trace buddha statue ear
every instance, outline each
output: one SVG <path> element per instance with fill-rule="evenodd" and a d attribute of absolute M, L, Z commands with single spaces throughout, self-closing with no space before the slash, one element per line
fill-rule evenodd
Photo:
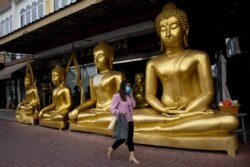
<path fill-rule="evenodd" d="M 185 31 L 185 33 L 183 37 L 185 47 L 188 47 L 188 35 L 189 31 L 189 27 L 188 25 Z"/>
<path fill-rule="evenodd" d="M 163 52 L 164 48 L 163 44 L 164 43 L 160 42 L 161 48 L 161 52 Z"/>

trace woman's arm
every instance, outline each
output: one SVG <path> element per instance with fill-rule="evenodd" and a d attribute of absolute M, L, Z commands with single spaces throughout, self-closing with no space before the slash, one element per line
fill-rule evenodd
<path fill-rule="evenodd" d="M 113 95 L 111 103 L 110 109 L 113 114 L 117 114 L 119 112 L 118 107 L 118 105 L 121 99 L 119 94 L 117 93 Z"/>

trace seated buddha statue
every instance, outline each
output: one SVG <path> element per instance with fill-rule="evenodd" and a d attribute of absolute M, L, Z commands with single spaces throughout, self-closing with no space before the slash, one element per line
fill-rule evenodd
<path fill-rule="evenodd" d="M 209 149 L 218 149 L 218 146 L 225 143 L 223 136 L 226 134 L 230 136 L 234 134 L 234 130 L 238 127 L 238 120 L 235 116 L 220 112 L 214 111 L 209 108 L 214 96 L 213 82 L 212 78 L 210 60 L 208 54 L 204 51 L 188 49 L 188 36 L 189 28 L 187 15 L 183 10 L 179 9 L 172 3 L 168 3 L 164 7 L 161 13 L 157 16 L 155 24 L 162 46 L 162 53 L 148 61 L 146 67 L 146 79 L 145 92 L 146 100 L 152 108 L 146 109 L 140 109 L 134 113 L 135 133 L 141 137 L 136 139 L 143 143 L 147 143 L 159 145 L 165 145 L 177 147 Z M 161 141 L 166 135 L 171 136 L 180 136 L 179 140 L 175 139 L 171 144 L 168 140 Z M 160 99 L 157 95 L 159 81 L 162 86 L 162 93 Z M 214 148 L 208 146 L 210 141 L 218 142 L 220 138 L 223 142 L 213 144 Z M 150 140 L 150 136 L 158 136 L 159 141 L 154 140 Z M 236 143 L 235 135 L 231 137 L 231 143 Z M 194 136 L 199 136 L 204 143 L 200 143 Z M 206 136 L 215 136 L 217 141 L 210 139 Z M 237 146 L 228 150 L 232 153 Z M 190 137 L 189 140 L 185 140 L 186 135 Z M 140 135 L 145 135 L 143 140 Z M 194 143 L 198 143 L 196 146 Z"/>
<path fill-rule="evenodd" d="M 135 98 L 136 104 L 136 108 L 144 108 L 149 106 L 149 105 L 146 100 L 145 97 L 145 84 L 144 75 L 141 73 L 137 73 L 135 76 L 135 82 L 132 87 L 133 93 L 133 97 Z"/>
<path fill-rule="evenodd" d="M 72 104 L 72 98 L 70 88 L 66 86 L 65 81 L 66 72 L 64 68 L 58 65 L 53 69 L 52 70 L 52 81 L 54 85 L 54 88 L 52 94 L 52 103 L 42 109 L 39 114 L 39 124 L 41 125 L 48 126 L 61 129 L 67 126 L 68 116 L 68 114 L 71 108 Z"/>
<path fill-rule="evenodd" d="M 25 92 L 25 97 L 23 101 L 19 103 L 16 110 L 15 121 L 18 122 L 23 123 L 34 124 L 37 119 L 38 113 L 39 98 L 37 88 L 34 83 L 33 81 L 33 77 L 30 73 L 26 73 L 26 75 L 24 79 L 24 83 L 26 91 Z"/>
<path fill-rule="evenodd" d="M 111 115 L 110 108 L 112 97 L 119 89 L 120 82 L 125 78 L 124 73 L 117 71 L 112 70 L 113 64 L 114 52 L 112 46 L 104 42 L 100 42 L 93 50 L 94 63 L 97 70 L 97 74 L 96 74 L 90 78 L 89 83 L 90 98 L 82 103 L 72 111 L 69 114 L 69 118 L 71 122 L 70 127 L 71 130 L 82 130 L 73 127 L 78 126 L 84 125 L 83 126 L 87 123 L 93 123 L 97 126 L 101 126 L 102 122 L 103 121 L 111 119 Z"/>

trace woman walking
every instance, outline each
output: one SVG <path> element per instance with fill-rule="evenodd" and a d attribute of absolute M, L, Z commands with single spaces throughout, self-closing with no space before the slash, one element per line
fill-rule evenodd
<path fill-rule="evenodd" d="M 120 89 L 117 93 L 113 95 L 111 103 L 111 112 L 117 116 L 119 113 L 125 115 L 126 120 L 128 123 L 128 136 L 127 140 L 125 139 L 118 139 L 114 142 L 112 146 L 108 148 L 108 151 L 107 155 L 109 159 L 111 159 L 112 153 L 121 145 L 126 142 L 129 152 L 129 162 L 132 162 L 136 164 L 140 164 L 140 161 L 139 161 L 135 158 L 134 151 L 133 135 L 134 131 L 133 113 L 133 109 L 136 105 L 135 99 L 133 98 L 131 88 L 131 84 L 128 80 L 123 80 L 120 85 Z"/>

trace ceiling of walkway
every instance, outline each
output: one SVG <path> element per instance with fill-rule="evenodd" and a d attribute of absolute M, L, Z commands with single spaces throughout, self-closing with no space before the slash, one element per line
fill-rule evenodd
<path fill-rule="evenodd" d="M 138 23 L 149 20 L 154 20 L 157 15 L 161 10 L 164 4 L 170 1 L 162 0 L 105 0 L 102 2 L 91 6 L 85 9 L 44 26 L 6 43 L 0 46 L 0 50 L 4 50 L 10 52 L 14 52 L 34 54 L 79 40 L 83 40 L 89 37 Z M 211 0 L 205 0 L 201 1 L 197 0 L 173 0 L 174 3 L 185 10 L 189 16 L 190 28 L 190 45 L 202 49 L 219 47 L 222 41 L 218 42 L 218 38 L 222 39 L 231 36 L 249 34 L 249 27 L 246 20 L 249 15 L 249 10 L 245 7 L 247 6 L 243 0 L 229 0 L 225 1 Z M 31 24 L 37 24 L 35 22 Z"/>

